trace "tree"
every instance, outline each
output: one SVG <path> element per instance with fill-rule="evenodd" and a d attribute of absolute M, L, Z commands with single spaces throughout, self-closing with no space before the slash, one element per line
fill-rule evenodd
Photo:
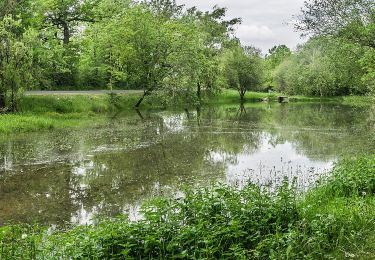
<path fill-rule="evenodd" d="M 0 23 L 0 109 L 4 109 L 6 105 L 6 97 L 7 93 L 10 93 L 10 104 L 8 108 L 11 112 L 17 110 L 17 98 L 16 96 L 21 89 L 31 80 L 31 75 L 30 71 L 32 67 L 32 55 L 27 46 L 22 41 L 22 35 L 18 35 L 19 28 L 20 23 L 9 17 L 5 17 Z"/>
<path fill-rule="evenodd" d="M 301 30 L 304 34 L 321 35 L 334 35 L 355 21 L 362 24 L 367 24 L 374 12 L 375 4 L 373 0 L 309 0 L 304 2 L 304 8 L 302 8 L 301 13 L 297 18 L 297 22 L 295 25 L 296 29 Z"/>
<path fill-rule="evenodd" d="M 37 11 L 37 4 L 36 6 L 33 0 L 0 0 L 0 20 L 7 16 L 13 17 L 11 18 L 19 21 L 20 25 L 18 29 L 22 31 L 24 31 L 30 27 L 35 25 L 35 21 L 34 19 L 35 14 Z"/>
<path fill-rule="evenodd" d="M 362 80 L 367 87 L 368 91 L 373 94 L 375 94 L 375 50 L 374 48 L 370 48 L 366 50 L 366 51 L 362 58 L 361 57 L 360 63 L 365 71 L 365 73 L 363 77 L 362 76 Z"/>
<path fill-rule="evenodd" d="M 171 20 L 163 15 L 159 15 L 150 10 L 148 5 L 140 4 L 129 8 L 114 18 L 106 20 L 106 22 L 92 26 L 88 31 L 90 39 L 90 47 L 91 51 L 89 55 L 91 64 L 96 64 L 97 72 L 101 72 L 107 80 L 110 86 L 122 85 L 127 88 L 136 89 L 144 89 L 144 96 L 137 102 L 136 107 L 139 107 L 145 97 L 152 94 L 155 90 L 160 89 L 167 84 L 167 78 L 173 75 L 181 75 L 182 66 L 182 62 L 178 63 L 180 57 L 185 56 L 191 49 L 189 44 L 191 41 L 188 36 L 192 36 L 191 31 L 187 29 L 187 25 L 178 19 Z M 103 63 L 104 67 L 98 65 Z M 180 66 L 176 66 L 177 62 Z"/>
<path fill-rule="evenodd" d="M 351 62 L 341 63 L 337 62 L 338 67 L 343 67 L 342 64 L 346 64 L 342 70 L 336 70 L 342 77 L 347 79 L 346 85 L 349 85 L 352 90 L 343 94 L 354 93 L 362 94 L 374 88 L 374 78 L 373 69 L 374 65 L 372 59 L 375 46 L 375 2 L 372 0 L 337 0 L 333 1 L 325 0 L 321 1 L 315 0 L 310 0 L 305 2 L 305 6 L 302 10 L 302 13 L 298 17 L 296 28 L 305 34 L 317 36 L 327 36 L 341 42 L 342 46 L 337 46 L 339 50 L 344 49 L 348 52 L 342 52 L 334 58 L 340 60 L 344 57 L 351 56 Z M 353 80 L 362 78 L 362 82 L 356 82 L 358 87 L 353 87 Z M 359 63 L 362 67 L 357 69 Z M 353 77 L 353 67 L 355 69 Z M 346 72 L 345 76 L 342 72 Z M 364 89 L 364 84 L 367 90 Z"/>
<path fill-rule="evenodd" d="M 201 100 L 201 93 L 203 88 L 210 93 L 215 93 L 219 87 L 219 80 L 220 70 L 219 72 L 220 59 L 227 44 L 230 44 L 234 31 L 235 26 L 241 23 L 241 19 L 237 18 L 226 20 L 226 8 L 222 8 L 215 6 L 212 11 L 208 11 L 204 13 L 200 11 L 195 7 L 188 9 L 187 14 L 194 21 L 198 24 L 198 29 L 201 33 L 201 40 L 203 44 L 197 50 L 199 54 L 199 62 L 200 66 L 197 66 L 196 75 L 197 97 Z"/>
<path fill-rule="evenodd" d="M 201 96 L 201 89 L 211 91 L 218 87 L 217 80 L 219 76 L 218 65 L 225 41 L 229 39 L 228 30 L 237 22 L 224 20 L 225 9 L 216 8 L 213 12 L 201 13 L 195 10 L 184 11 L 173 1 L 166 0 L 160 1 L 154 1 L 131 5 L 121 12 L 117 13 L 113 18 L 105 18 L 101 21 L 88 27 L 85 34 L 84 49 L 80 68 L 86 80 L 93 75 L 101 81 L 107 81 L 109 86 L 144 90 L 144 96 L 137 102 L 136 107 L 140 106 L 146 96 L 157 93 L 164 102 L 171 102 L 182 97 L 186 103 L 195 103 Z"/>
<path fill-rule="evenodd" d="M 319 42 L 315 41 L 308 44 L 288 61 L 282 64 L 276 69 L 275 76 L 275 81 L 276 79 L 278 89 L 289 94 L 299 94 L 313 96 L 328 96 L 335 95 L 336 87 L 335 76 L 333 73 L 333 68 L 334 66 L 330 59 L 324 53 L 323 47 Z"/>
<path fill-rule="evenodd" d="M 271 49 L 269 51 L 265 58 L 266 75 L 265 78 L 266 83 L 269 87 L 273 87 L 275 85 L 273 75 L 274 70 L 284 61 L 289 58 L 292 54 L 291 50 L 285 45 L 278 45 L 280 46 L 275 46 Z"/>
<path fill-rule="evenodd" d="M 155 15 L 164 17 L 168 19 L 175 18 L 179 18 L 182 16 L 183 12 L 184 5 L 178 5 L 175 0 L 148 0 L 150 1 L 145 1 L 143 2 Z"/>
<path fill-rule="evenodd" d="M 226 78 L 228 86 L 239 91 L 241 102 L 244 102 L 244 98 L 247 91 L 253 89 L 253 90 L 261 84 L 262 80 L 262 61 L 260 55 L 260 51 L 252 47 L 245 47 L 237 46 L 229 50 L 224 59 L 224 74 Z"/>
<path fill-rule="evenodd" d="M 272 68 L 274 68 L 281 64 L 286 58 L 290 57 L 292 53 L 290 49 L 285 45 L 277 45 L 279 46 L 275 46 L 269 50 L 268 54 L 266 55 L 266 59 Z"/>
<path fill-rule="evenodd" d="M 110 77 L 109 73 L 110 69 L 110 60 L 106 59 L 106 55 L 108 48 L 102 45 L 100 37 L 102 37 L 100 31 L 103 26 L 99 24 L 95 24 L 86 29 L 85 36 L 82 42 L 82 53 L 80 57 L 79 66 L 79 85 L 87 87 L 97 87 L 101 88 L 105 86 L 110 81 Z M 123 82 L 119 83 L 122 84 Z"/>
<path fill-rule="evenodd" d="M 92 6 L 94 7 L 91 11 L 91 16 L 95 17 L 95 22 L 98 23 L 102 23 L 114 18 L 115 17 L 119 15 L 125 11 L 133 4 L 133 0 L 99 0 L 101 1 L 97 1 L 95 5 Z M 90 26 L 93 23 L 89 23 Z"/>
<path fill-rule="evenodd" d="M 359 46 L 341 39 L 322 37 L 315 37 L 302 46 L 297 52 L 277 67 L 274 73 L 275 80 L 278 90 L 291 94 L 298 94 L 320 96 L 355 95 L 361 94 L 366 94 L 368 90 L 361 80 L 365 72 L 359 62 L 365 51 Z"/>
<path fill-rule="evenodd" d="M 83 1 L 77 0 L 39 0 L 39 13 L 43 18 L 44 21 L 43 26 L 52 26 L 57 29 L 55 37 L 62 40 L 65 45 L 69 44 L 71 40 L 72 34 L 75 33 L 81 23 L 95 22 L 94 10 L 99 0 L 87 0 Z"/>

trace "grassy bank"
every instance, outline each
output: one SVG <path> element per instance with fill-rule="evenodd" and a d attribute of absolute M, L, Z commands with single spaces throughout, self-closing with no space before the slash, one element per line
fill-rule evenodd
<path fill-rule="evenodd" d="M 368 96 L 354 96 L 332 97 L 312 97 L 296 95 L 291 95 L 293 96 L 289 96 L 289 102 L 314 102 L 335 103 L 354 106 L 367 106 L 371 105 L 375 103 L 374 97 Z M 240 101 L 239 95 L 237 91 L 233 90 L 225 90 L 220 94 L 207 103 L 214 104 L 222 104 L 239 103 Z M 247 92 L 245 96 L 245 102 L 263 102 L 265 98 L 272 102 L 277 102 L 277 97 L 281 96 L 285 96 L 285 94 L 275 92 L 269 93 L 251 92 Z"/>
<path fill-rule="evenodd" d="M 123 110 L 131 109 L 138 99 L 140 95 L 133 95 L 119 96 L 100 95 L 90 96 L 27 96 L 22 99 L 18 108 L 19 113 L 11 114 L 4 114 L 0 115 L 0 133 L 4 134 L 20 132 L 35 131 L 41 130 L 74 127 L 79 127 L 87 125 L 94 121 L 98 122 L 99 117 L 108 113 Z M 150 107 L 153 105 L 145 101 L 145 107 Z"/>
<path fill-rule="evenodd" d="M 0 115 L 0 133 L 10 133 L 70 127 L 77 127 L 88 124 L 99 115 L 111 112 L 125 110 L 131 110 L 140 98 L 140 94 L 127 94 L 125 95 L 100 95 L 86 96 L 82 95 L 60 96 L 27 96 L 22 99 L 19 105 L 19 111 L 17 114 L 5 115 Z M 317 98 L 298 96 L 290 97 L 291 102 L 334 102 L 340 104 L 345 104 L 355 106 L 368 106 L 374 103 L 373 97 L 355 97 Z M 238 93 L 233 90 L 226 90 L 215 97 L 205 98 L 204 105 L 238 104 L 240 102 Z M 276 100 L 280 94 L 276 93 L 267 94 L 267 93 L 248 92 L 246 95 L 246 102 L 261 102 L 264 98 L 268 98 L 271 102 Z M 141 107 L 143 109 L 165 109 L 166 107 L 160 98 L 152 96 L 145 99 Z M 181 108 L 184 104 L 174 105 Z"/>
<path fill-rule="evenodd" d="M 45 130 L 67 128 L 81 127 L 89 125 L 92 121 L 94 117 L 96 122 L 100 121 L 97 115 L 90 113 L 74 113 L 62 114 L 54 112 L 49 112 L 40 114 L 28 113 L 10 114 L 0 115 L 0 134 L 8 134 L 20 132 L 28 132 L 40 130 Z"/>
<path fill-rule="evenodd" d="M 72 96 L 27 96 L 23 98 L 19 108 L 20 112 L 35 113 L 55 112 L 58 113 L 85 113 L 89 112 L 98 113 L 108 112 L 114 110 L 126 110 L 133 109 L 141 95 L 139 94 L 128 94 L 124 95 L 115 95 L 111 97 L 110 95 L 100 95 L 86 96 L 82 95 Z M 351 105 L 364 106 L 374 104 L 374 98 L 367 96 L 328 97 L 324 98 L 300 96 L 290 96 L 290 102 L 333 102 Z M 238 92 L 234 90 L 225 90 L 216 96 L 212 97 L 205 97 L 203 104 L 238 104 L 240 100 Z M 261 102 L 267 97 L 271 103 L 277 101 L 277 97 L 283 94 L 275 93 L 271 93 L 247 92 L 245 97 L 247 102 L 253 103 L 257 102 Z M 157 109 L 166 108 L 166 105 L 162 102 L 161 98 L 157 96 L 146 97 L 140 108 L 147 109 Z M 181 107 L 185 108 L 186 104 L 182 101 L 177 104 L 171 105 L 173 107 Z"/>
<path fill-rule="evenodd" d="M 104 113 L 119 109 L 131 109 L 138 100 L 140 95 L 136 94 L 130 94 L 128 95 L 116 95 L 112 96 L 108 95 L 95 95 L 89 96 L 81 95 L 59 96 L 49 95 L 51 96 L 25 96 L 21 101 L 19 107 L 19 112 L 30 113 L 39 113 L 54 112 L 63 114 L 74 113 Z"/>
<path fill-rule="evenodd" d="M 137 222 L 128 222 L 125 217 L 114 220 L 102 221 L 94 226 L 77 227 L 61 231 L 48 232 L 44 229 L 37 227 L 7 226 L 0 228 L 1 259 L 144 259 L 167 259 L 171 258 L 186 259 L 298 259 L 347 258 L 374 259 L 375 253 L 375 155 L 343 161 L 332 171 L 332 176 L 305 194 L 299 194 L 287 181 L 274 193 L 250 184 L 242 190 L 222 185 L 194 190 L 186 190 L 184 198 L 178 200 L 161 198 L 145 204 L 143 208 L 144 220 Z"/>

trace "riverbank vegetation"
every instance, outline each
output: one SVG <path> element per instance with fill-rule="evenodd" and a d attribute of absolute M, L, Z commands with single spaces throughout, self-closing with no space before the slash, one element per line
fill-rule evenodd
<path fill-rule="evenodd" d="M 18 105 L 18 114 L 6 114 L 0 115 L 0 134 L 6 134 L 65 128 L 83 127 L 88 126 L 94 120 L 97 122 L 111 114 L 115 114 L 121 111 L 134 110 L 134 105 L 140 98 L 142 94 L 128 94 L 126 95 L 100 95 L 86 96 L 80 95 L 74 96 L 27 96 L 21 99 Z M 373 97 L 369 96 L 358 96 L 328 97 L 322 98 L 318 97 L 296 96 L 292 96 L 288 99 L 293 102 L 328 103 L 347 105 L 354 107 L 370 107 L 373 103 Z M 226 90 L 212 97 L 206 97 L 202 93 L 202 102 L 200 105 L 208 106 L 235 105 L 239 104 L 241 100 L 236 90 Z M 146 97 L 142 105 L 142 109 L 149 110 L 164 110 L 168 108 L 176 110 L 187 109 L 195 109 L 197 105 L 191 104 L 187 106 L 181 99 L 178 103 L 170 104 L 166 104 L 163 98 Z M 270 93 L 252 92 L 246 92 L 244 98 L 247 102 L 268 103 L 277 102 L 277 97 L 281 94 L 274 92 Z"/>
<path fill-rule="evenodd" d="M 19 105 L 19 111 L 23 113 L 32 113 L 36 114 L 47 113 L 58 113 L 63 114 L 76 113 L 97 114 L 134 109 L 134 102 L 140 98 L 142 94 L 128 94 L 124 95 L 110 94 L 112 95 L 81 96 L 83 95 L 71 96 L 28 96 L 23 98 Z M 195 108 L 200 105 L 206 106 L 224 104 L 239 104 L 241 100 L 236 90 L 224 90 L 213 97 L 209 94 L 202 93 L 202 103 L 192 104 L 187 104 L 181 101 L 171 104 L 165 103 L 163 98 L 156 98 L 146 97 L 142 106 L 143 109 L 150 110 L 166 109 L 171 108 L 178 109 Z M 289 102 L 335 103 L 337 104 L 350 105 L 355 107 L 364 106 L 371 106 L 375 99 L 371 96 L 351 96 L 325 97 L 299 96 L 289 96 Z M 268 93 L 247 91 L 244 96 L 245 101 L 252 103 L 262 102 L 267 103 L 277 102 L 281 93 L 275 92 Z"/>
<path fill-rule="evenodd" d="M 0 229 L 1 259 L 103 258 L 127 258 L 131 259 L 146 258 L 220 258 L 237 259 L 260 258 L 293 259 L 306 257 L 313 258 L 374 258 L 375 196 L 375 156 L 371 155 L 341 161 L 335 168 L 327 179 L 321 179 L 318 185 L 306 193 L 296 190 L 293 184 L 286 181 L 275 190 L 250 184 L 241 189 L 224 185 L 216 185 L 209 187 L 186 190 L 181 198 L 158 198 L 143 205 L 142 210 L 143 218 L 136 222 L 130 222 L 126 216 L 116 219 L 99 221 L 96 225 L 50 230 L 36 226 L 5 226 Z"/>
<path fill-rule="evenodd" d="M 104 95 L 92 96 L 28 96 L 23 98 L 19 105 L 19 112 L 16 114 L 6 114 L 0 115 L 0 134 L 9 134 L 23 132 L 32 132 L 42 130 L 82 127 L 89 126 L 92 121 L 98 122 L 106 118 L 111 115 L 114 115 L 122 111 L 134 110 L 134 102 L 138 101 L 140 97 L 139 93 L 138 94 L 122 95 L 108 96 Z M 373 98 L 369 96 L 351 96 L 318 98 L 320 97 L 290 96 L 290 102 L 329 103 L 354 107 L 370 107 L 373 103 Z M 231 105 L 237 107 L 240 101 L 237 91 L 231 90 L 227 90 L 215 96 L 215 98 L 205 99 L 204 106 L 210 107 L 214 106 Z M 142 109 L 147 110 L 164 110 L 167 108 L 177 110 L 187 109 L 189 110 L 197 108 L 193 105 L 186 107 L 184 103 L 178 103 L 171 107 L 163 103 L 163 99 L 146 98 L 142 105 Z M 247 102 L 255 102 L 262 106 L 276 102 L 279 93 L 246 92 L 245 98 Z"/>
<path fill-rule="evenodd" d="M 231 88 L 237 90 L 242 100 L 247 91 L 274 91 L 291 95 L 320 96 L 368 95 L 374 91 L 374 2 L 369 0 L 351 1 L 307 1 L 301 13 L 296 19 L 296 28 L 311 38 L 294 52 L 284 45 L 274 46 L 265 57 L 255 46 L 242 46 L 236 36 L 235 27 L 242 22 L 240 18 L 227 19 L 225 8 L 215 6 L 211 11 L 203 12 L 194 7 L 185 7 L 172 0 L 162 1 L 73 0 L 67 1 L 25 1 L 1 0 L 0 5 L 0 31 L 2 42 L 0 50 L 0 108 L 3 112 L 17 111 L 24 90 L 35 89 L 90 89 L 94 88 L 139 89 L 144 93 L 132 106 L 138 108 L 147 97 L 162 99 L 164 104 L 182 102 L 187 105 L 201 103 L 202 92 L 210 93 L 212 97 L 223 89 Z"/>

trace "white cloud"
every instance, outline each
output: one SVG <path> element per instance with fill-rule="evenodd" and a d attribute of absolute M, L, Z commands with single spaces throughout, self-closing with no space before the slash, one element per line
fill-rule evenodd
<path fill-rule="evenodd" d="M 243 19 L 243 23 L 238 28 L 237 35 L 245 45 L 253 45 L 260 48 L 265 52 L 274 46 L 274 45 L 285 44 L 291 48 L 295 48 L 300 43 L 304 41 L 299 37 L 299 33 L 295 32 L 290 22 L 293 18 L 293 16 L 298 14 L 303 4 L 304 0 L 176 0 L 180 4 L 184 4 L 188 7 L 196 6 L 202 10 L 210 10 L 213 6 L 217 5 L 228 8 L 228 18 L 240 17 Z"/>
<path fill-rule="evenodd" d="M 237 31 L 236 29 L 236 34 L 244 43 L 248 44 L 255 41 L 262 41 L 273 40 L 275 36 L 273 32 L 268 26 L 264 25 L 256 26 L 258 25 L 251 25 L 241 24 L 243 25 L 239 25 Z"/>

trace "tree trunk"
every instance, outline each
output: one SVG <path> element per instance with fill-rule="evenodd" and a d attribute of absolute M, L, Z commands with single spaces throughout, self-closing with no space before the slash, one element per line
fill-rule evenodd
<path fill-rule="evenodd" d="M 201 86 L 199 82 L 197 84 L 197 96 L 200 101 L 201 99 Z"/>
<path fill-rule="evenodd" d="M 13 81 L 11 85 L 11 103 L 10 108 L 9 108 L 11 112 L 15 112 L 16 110 L 15 92 L 15 82 Z"/>
<path fill-rule="evenodd" d="M 199 127 L 201 124 L 201 108 L 199 106 L 196 108 L 197 112 L 197 121 Z"/>
<path fill-rule="evenodd" d="M 136 109 L 138 109 L 146 96 L 148 96 L 151 92 L 151 90 L 146 90 L 143 95 L 140 99 L 135 106 Z"/>
<path fill-rule="evenodd" d="M 94 51 L 93 49 L 94 53 L 93 53 L 95 64 L 95 76 L 98 80 L 99 76 L 99 66 L 97 56 L 97 49 L 95 44 L 94 47 Z"/>
<path fill-rule="evenodd" d="M 243 102 L 241 102 L 239 112 L 240 110 L 240 115 L 241 117 L 246 114 L 246 109 Z"/>
<path fill-rule="evenodd" d="M 142 114 L 139 109 L 136 109 L 136 111 L 141 120 L 144 120 L 144 118 Z"/>
<path fill-rule="evenodd" d="M 6 106 L 5 101 L 5 93 L 0 93 L 0 110 L 4 110 L 5 108 L 5 104 Z"/>
<path fill-rule="evenodd" d="M 185 112 L 187 116 L 187 119 L 190 120 L 191 118 L 189 111 L 186 107 L 185 109 Z"/>
<path fill-rule="evenodd" d="M 240 90 L 240 97 L 241 103 L 244 103 L 245 99 L 246 90 L 242 88 Z"/>
<path fill-rule="evenodd" d="M 70 43 L 70 31 L 68 26 L 67 23 L 65 23 L 61 26 L 63 26 L 63 43 L 66 45 Z"/>
<path fill-rule="evenodd" d="M 143 101 L 146 95 L 144 94 L 140 99 L 135 106 L 136 109 L 138 109 Z"/>

